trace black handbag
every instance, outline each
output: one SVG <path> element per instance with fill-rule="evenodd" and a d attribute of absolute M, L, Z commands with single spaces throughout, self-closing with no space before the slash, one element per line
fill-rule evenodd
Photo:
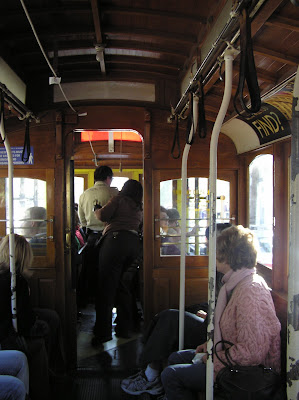
<path fill-rule="evenodd" d="M 242 366 L 234 364 L 229 354 L 229 348 L 225 348 L 225 361 L 221 359 L 217 353 L 216 348 L 218 344 L 225 344 L 234 345 L 227 341 L 219 341 L 214 348 L 214 353 L 224 366 L 224 367 L 217 375 L 214 387 L 214 399 L 237 400 L 286 400 L 286 395 L 281 380 L 280 375 L 271 369 L 262 365 L 254 366 Z"/>

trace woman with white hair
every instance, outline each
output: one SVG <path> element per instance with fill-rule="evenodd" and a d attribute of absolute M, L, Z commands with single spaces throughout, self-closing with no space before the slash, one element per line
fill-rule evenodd
<path fill-rule="evenodd" d="M 253 366 L 261 364 L 280 372 L 280 334 L 281 326 L 276 314 L 270 291 L 264 279 L 257 274 L 255 269 L 257 253 L 254 243 L 253 235 L 250 230 L 240 225 L 227 228 L 217 237 L 216 260 L 217 270 L 225 275 L 222 279 L 223 285 L 218 296 L 215 314 L 214 344 L 221 340 L 230 342 L 234 345 L 227 349 L 219 344 L 216 351 L 219 357 L 225 361 L 225 352 L 228 352 L 229 357 L 236 364 L 244 366 Z M 163 399 L 174 400 L 192 400 L 196 398 L 196 392 L 205 391 L 207 354 L 202 357 L 202 363 L 193 364 L 192 360 L 196 353 L 206 353 L 207 349 L 207 343 L 198 346 L 196 350 L 185 350 L 171 354 L 168 360 L 170 365 L 162 372 L 161 379 L 166 394 Z M 214 377 L 225 366 L 214 356 Z"/>

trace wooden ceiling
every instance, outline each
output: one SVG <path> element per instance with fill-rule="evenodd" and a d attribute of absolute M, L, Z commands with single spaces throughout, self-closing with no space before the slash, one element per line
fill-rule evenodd
<path fill-rule="evenodd" d="M 215 24 L 226 2 L 223 0 L 57 0 L 23 0 L 40 41 L 53 68 L 63 83 L 94 81 L 120 81 L 154 83 L 158 89 L 166 82 L 176 89 L 178 101 L 180 97 L 180 85 L 190 67 L 193 75 L 202 62 L 201 50 L 209 33 L 214 29 Z M 254 52 L 259 84 L 262 94 L 266 93 L 295 74 L 299 60 L 299 7 L 295 5 L 297 0 L 266 0 L 249 2 L 253 5 L 262 4 L 253 18 L 252 29 Z M 53 75 L 36 41 L 20 0 L 10 0 L 0 2 L 0 55 L 29 87 L 42 87 Z M 207 120 L 214 121 L 223 94 L 223 84 L 219 78 L 219 71 L 216 69 L 205 84 Z M 234 80 L 233 91 L 236 91 L 239 61 L 237 56 L 234 68 Z"/>

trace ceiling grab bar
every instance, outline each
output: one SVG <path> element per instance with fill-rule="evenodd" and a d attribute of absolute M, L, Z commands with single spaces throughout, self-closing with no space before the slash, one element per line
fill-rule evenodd
<path fill-rule="evenodd" d="M 299 387 L 298 365 L 299 355 L 299 314 L 299 268 L 298 270 L 299 258 L 298 246 L 299 240 L 299 65 L 298 67 L 293 92 L 292 119 L 291 161 L 290 188 L 290 232 L 289 263 L 288 286 L 288 324 L 287 329 L 288 333 L 286 365 L 287 389 L 287 399 L 298 399 Z"/>
<path fill-rule="evenodd" d="M 216 196 L 217 166 L 217 149 L 220 130 L 230 102 L 232 89 L 232 78 L 233 60 L 236 54 L 236 50 L 232 47 L 230 47 L 224 52 L 225 68 L 225 88 L 222 103 L 214 125 L 211 137 L 210 150 L 210 166 L 209 189 L 209 198 L 208 202 L 209 214 L 209 273 L 208 294 L 209 298 L 208 319 L 208 328 L 207 337 L 208 341 L 207 348 L 208 355 L 206 371 L 206 399 L 213 400 L 213 392 L 214 376 L 212 356 L 213 344 L 214 322 L 216 269 Z"/>
<path fill-rule="evenodd" d="M 15 259 L 15 239 L 14 232 L 13 209 L 13 161 L 11 149 L 8 139 L 5 133 L 4 120 L 4 97 L 2 89 L 1 91 L 1 115 L 0 130 L 2 139 L 5 146 L 6 151 L 8 160 L 8 188 L 9 202 L 8 206 L 9 214 L 9 250 L 10 262 L 11 284 L 11 300 L 12 322 L 14 328 L 17 332 L 17 314 L 16 291 L 16 282 Z"/>
<path fill-rule="evenodd" d="M 187 142 L 184 148 L 182 159 L 181 177 L 182 181 L 181 200 L 181 238 L 180 261 L 180 287 L 179 310 L 179 350 L 182 350 L 184 347 L 184 323 L 185 301 L 185 272 L 186 250 L 186 205 L 187 183 L 187 164 L 189 152 L 193 141 L 192 139 L 195 133 L 196 128 L 198 120 L 198 104 L 199 100 L 197 96 L 193 94 L 193 112 L 192 122 Z"/>

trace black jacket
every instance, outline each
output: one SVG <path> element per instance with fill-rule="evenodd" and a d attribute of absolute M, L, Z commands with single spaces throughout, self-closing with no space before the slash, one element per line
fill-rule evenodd
<path fill-rule="evenodd" d="M 18 333 L 24 336 L 29 336 L 31 328 L 36 320 L 36 316 L 32 309 L 28 284 L 26 280 L 23 276 L 18 274 L 16 280 L 17 311 Z M 8 271 L 0 274 L 0 341 L 6 337 L 10 331 L 12 324 L 11 302 L 10 271 Z"/>

